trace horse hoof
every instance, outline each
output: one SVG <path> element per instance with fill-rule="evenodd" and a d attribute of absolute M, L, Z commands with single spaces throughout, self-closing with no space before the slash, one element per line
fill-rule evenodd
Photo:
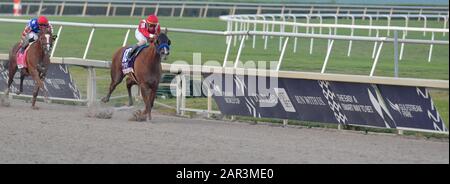
<path fill-rule="evenodd" d="M 147 121 L 147 116 L 143 115 L 141 111 L 139 110 L 135 112 L 134 112 L 132 117 L 128 119 L 130 120 L 128 121 L 136 121 L 140 122 Z"/>
<path fill-rule="evenodd" d="M 35 106 L 30 107 L 34 110 L 39 110 L 39 107 Z"/>
<path fill-rule="evenodd" d="M 145 117 L 139 116 L 135 116 L 133 115 L 132 117 L 127 120 L 131 121 L 142 122 L 147 121 Z"/>
<path fill-rule="evenodd" d="M 17 92 L 16 95 L 20 95 L 21 93 L 22 92 Z"/>
<path fill-rule="evenodd" d="M 108 101 L 110 100 L 105 97 L 104 97 L 100 100 L 104 103 L 110 102 Z"/>
<path fill-rule="evenodd" d="M 7 100 L 0 96 L 0 105 L 4 107 L 10 107 L 11 103 L 10 105 L 10 102 L 7 101 Z"/>

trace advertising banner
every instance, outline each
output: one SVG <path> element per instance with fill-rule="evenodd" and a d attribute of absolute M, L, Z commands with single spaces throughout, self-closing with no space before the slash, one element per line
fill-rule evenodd
<path fill-rule="evenodd" d="M 51 64 L 48 69 L 44 84 L 49 93 L 49 97 L 63 98 L 74 99 L 81 99 L 80 93 L 75 84 L 72 78 L 67 66 L 62 64 Z M 23 95 L 32 95 L 34 87 L 34 81 L 29 75 L 24 79 L 23 86 Z M 2 65 L 0 65 L 0 91 L 4 92 L 7 89 L 8 71 L 4 69 Z M 15 75 L 13 84 L 11 87 L 11 92 L 9 93 L 15 94 L 19 90 L 20 78 L 20 74 L 17 72 Z M 44 95 L 40 91 L 39 96 Z"/>
<path fill-rule="evenodd" d="M 211 90 L 214 98 L 221 112 L 226 115 L 250 116 L 260 118 L 271 118 L 330 123 L 371 127 L 390 128 L 398 128 L 416 130 L 424 130 L 438 132 L 449 132 L 443 121 L 440 117 L 427 90 L 424 88 L 384 85 L 324 81 L 300 79 L 294 79 L 221 74 L 203 74 L 204 82 Z"/>

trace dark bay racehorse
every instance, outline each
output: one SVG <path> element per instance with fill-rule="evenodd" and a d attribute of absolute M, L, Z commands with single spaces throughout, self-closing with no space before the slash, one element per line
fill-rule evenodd
<path fill-rule="evenodd" d="M 131 89 L 132 86 L 138 84 L 145 105 L 145 110 L 135 112 L 133 117 L 129 120 L 140 121 L 146 121 L 147 119 L 151 120 L 151 112 L 160 80 L 162 71 L 161 66 L 161 60 L 165 60 L 167 55 L 169 55 L 169 50 L 171 42 L 167 35 L 167 30 L 160 34 L 155 42 L 155 44 L 143 49 L 137 57 L 136 57 L 134 65 L 134 74 L 127 74 L 128 76 L 126 83 L 129 99 L 129 105 L 132 106 L 133 104 Z M 122 47 L 116 51 L 113 57 L 111 68 L 111 81 L 108 94 L 101 100 L 105 103 L 108 102 L 112 93 L 115 89 L 117 85 L 121 83 L 125 76 L 122 71 L 122 57 L 124 50 L 128 47 Z"/>
<path fill-rule="evenodd" d="M 44 87 L 44 78 L 46 74 L 50 60 L 49 56 L 53 45 L 53 42 L 56 38 L 56 34 L 54 37 L 49 30 L 50 29 L 45 28 L 40 31 L 38 40 L 28 46 L 29 47 L 27 52 L 26 61 L 27 68 L 22 68 L 20 76 L 20 88 L 17 93 L 18 95 L 23 92 L 23 81 L 26 76 L 31 76 L 35 82 L 35 87 L 33 91 L 32 106 L 33 109 L 39 109 L 35 105 L 36 100 L 39 90 L 42 89 L 45 94 L 45 99 L 49 98 L 48 97 L 48 93 Z M 18 69 L 17 64 L 16 55 L 19 49 L 20 43 L 16 43 L 10 51 L 9 54 L 9 61 L 6 65 L 8 69 L 8 87 L 5 93 L 8 97 L 10 90 L 10 88 L 14 80 L 14 76 Z"/>

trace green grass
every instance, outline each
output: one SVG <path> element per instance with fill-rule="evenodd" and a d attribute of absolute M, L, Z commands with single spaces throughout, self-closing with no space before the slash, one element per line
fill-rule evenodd
<path fill-rule="evenodd" d="M 431 62 L 427 62 L 429 46 L 407 44 L 405 48 L 403 59 L 400 63 L 400 77 L 443 79 L 448 79 L 448 45 L 435 45 Z M 202 54 L 202 62 L 213 60 L 222 63 L 226 47 L 224 36 L 215 36 L 173 32 L 169 34 L 173 44 L 171 55 L 168 62 L 185 61 L 192 64 L 192 53 L 197 52 Z M 371 59 L 373 43 L 353 41 L 351 56 L 347 58 L 348 41 L 335 41 L 332 52 L 326 72 L 331 73 L 339 73 L 369 75 L 372 65 L 373 59 Z M 309 54 L 310 39 L 298 39 L 298 49 L 296 53 L 292 52 L 294 39 L 290 39 L 281 70 L 307 71 L 320 72 L 326 54 L 327 40 L 315 39 L 313 53 Z M 90 51 L 87 57 L 93 59 L 110 60 L 114 51 L 121 46 L 126 30 L 108 29 L 96 29 Z M 64 27 L 62 33 L 60 41 L 56 49 L 55 56 L 63 56 L 82 57 L 90 31 L 88 28 Z M 247 41 L 240 61 L 278 61 L 280 53 L 278 49 L 279 39 L 274 37 L 269 39 L 267 51 L 262 48 L 264 40 L 257 36 L 255 49 L 252 48 L 252 38 Z M 226 24 L 217 18 L 208 18 L 204 19 L 194 18 L 177 18 L 161 17 L 162 26 L 170 27 L 215 30 L 226 30 Z M 74 22 L 132 24 L 138 23 L 138 17 L 50 17 L 51 20 L 69 21 Z M 379 76 L 394 76 L 393 44 L 385 42 L 375 74 Z M 23 24 L 1 24 L 0 29 L 5 30 L 0 33 L 2 40 L 0 44 L 0 52 L 6 52 L 19 38 L 19 34 L 23 28 Z M 236 58 L 238 45 L 230 50 L 229 62 L 230 66 Z M 416 38 L 421 39 L 432 36 L 429 34 L 423 37 L 422 33 L 409 32 L 408 38 Z M 443 22 L 429 21 L 427 27 L 441 27 Z M 403 26 L 403 20 L 393 20 L 391 26 Z M 411 21 L 410 26 L 422 27 L 424 22 Z M 133 44 L 135 40 L 133 30 L 128 38 L 128 44 Z M 369 32 L 357 30 L 354 35 L 366 36 Z M 448 35 L 437 34 L 436 39 L 448 40 Z M 386 20 L 374 21 L 374 25 L 386 25 Z M 350 34 L 350 30 L 338 29 L 339 34 Z M 368 20 L 358 20 L 356 24 L 368 24 Z M 352 20 L 342 19 L 338 23 L 350 23 Z M 324 29 L 322 34 L 328 34 L 328 30 Z M 325 23 L 333 23 L 333 20 L 326 20 Z M 385 36 L 387 32 L 381 32 L 380 36 Z M 315 18 L 312 22 L 318 22 Z M 288 27 L 286 31 L 291 31 Z M 315 29 L 316 33 L 320 30 Z"/>
<path fill-rule="evenodd" d="M 448 45 L 435 45 L 431 62 L 427 62 L 429 45 L 416 45 L 406 44 L 403 59 L 400 63 L 400 77 L 439 79 L 449 80 Z M 225 37 L 184 33 L 177 33 L 168 31 L 172 42 L 171 54 L 168 63 L 180 61 L 192 62 L 193 53 L 202 53 L 202 63 L 212 60 L 223 62 L 226 46 Z M 332 52 L 326 72 L 333 73 L 368 75 L 372 66 L 373 59 L 371 59 L 373 43 L 354 41 L 351 56 L 347 57 L 348 41 L 335 41 Z M 281 70 L 317 72 L 321 70 L 327 47 L 327 40 L 315 39 L 313 53 L 309 54 L 310 39 L 303 38 L 298 40 L 298 49 L 296 53 L 292 52 L 294 38 L 289 42 Z M 91 59 L 110 60 L 114 51 L 122 45 L 126 30 L 118 29 L 96 29 L 90 51 L 87 57 Z M 90 31 L 90 28 L 64 27 L 54 56 L 77 57 L 82 58 Z M 264 40 L 259 36 L 256 40 L 256 49 L 252 48 L 252 37 L 247 41 L 241 57 L 241 61 L 278 61 L 280 53 L 278 50 L 279 38 L 275 37 L 269 39 L 267 51 L 263 47 Z M 160 17 L 161 25 L 169 27 L 224 31 L 227 24 L 217 18 L 182 18 Z M 10 47 L 19 40 L 24 24 L 2 23 L 0 27 L 0 53 L 7 53 Z M 50 17 L 51 20 L 92 23 L 130 24 L 137 24 L 140 17 Z M 377 76 L 394 76 L 393 44 L 385 43 L 375 72 Z M 448 125 L 449 118 L 448 111 L 448 91 L 432 93 L 436 105 L 442 117 Z M 104 96 L 109 85 L 109 70 L 97 69 L 98 80 L 97 85 L 98 97 Z M 77 84 L 83 95 L 86 95 L 86 71 L 80 67 L 70 67 L 71 71 Z M 206 100 L 202 98 L 188 99 L 187 107 L 206 109 Z M 430 39 L 431 33 L 424 36 L 420 33 L 409 32 L 407 38 L 424 39 Z M 232 47 L 228 64 L 232 64 L 236 57 L 239 41 L 236 47 Z M 427 27 L 441 28 L 443 23 L 432 20 L 427 23 Z M 126 95 L 124 83 L 116 90 L 115 95 Z M 392 20 L 391 26 L 404 26 L 404 20 Z M 410 21 L 409 26 L 423 27 L 423 21 Z M 369 35 L 367 30 L 356 30 L 354 35 L 365 36 Z M 134 31 L 132 29 L 127 44 L 135 44 Z M 448 35 L 436 34 L 436 40 L 448 40 Z M 386 20 L 374 20 L 374 25 L 387 25 Z M 364 25 L 369 24 L 369 20 L 357 20 L 355 24 Z M 350 35 L 350 30 L 339 29 L 338 34 Z M 174 106 L 175 101 L 171 99 L 159 100 Z M 350 24 L 352 20 L 340 19 L 339 24 Z M 113 103 L 124 104 L 127 99 L 118 99 Z M 325 20 L 324 23 L 334 24 L 334 20 Z M 322 34 L 328 34 L 328 29 L 323 29 Z M 388 34 L 382 31 L 379 36 L 385 36 Z M 292 28 L 286 28 L 286 31 L 290 32 Z M 313 18 L 312 22 L 320 21 Z M 304 27 L 299 32 L 305 32 Z M 320 32 L 316 28 L 315 33 Z M 57 25 L 55 31 L 59 30 Z M 213 108 L 217 110 L 217 105 Z"/>

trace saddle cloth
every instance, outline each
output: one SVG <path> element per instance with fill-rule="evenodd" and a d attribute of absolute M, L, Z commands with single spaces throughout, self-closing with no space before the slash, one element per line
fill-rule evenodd
<path fill-rule="evenodd" d="M 148 45 L 144 45 L 139 47 L 135 50 L 134 54 L 131 55 L 130 58 L 127 58 L 127 57 L 129 53 L 132 49 L 132 47 L 129 47 L 124 50 L 122 57 L 122 71 L 125 75 L 131 72 L 134 72 L 134 63 L 136 58 L 143 49 L 148 47 Z"/>
<path fill-rule="evenodd" d="M 28 48 L 29 48 L 31 44 L 25 49 L 26 50 L 22 53 L 20 53 L 20 48 L 18 52 L 17 50 L 16 57 L 17 66 L 19 69 L 26 68 L 27 68 L 26 59 L 27 54 L 28 50 Z"/>

